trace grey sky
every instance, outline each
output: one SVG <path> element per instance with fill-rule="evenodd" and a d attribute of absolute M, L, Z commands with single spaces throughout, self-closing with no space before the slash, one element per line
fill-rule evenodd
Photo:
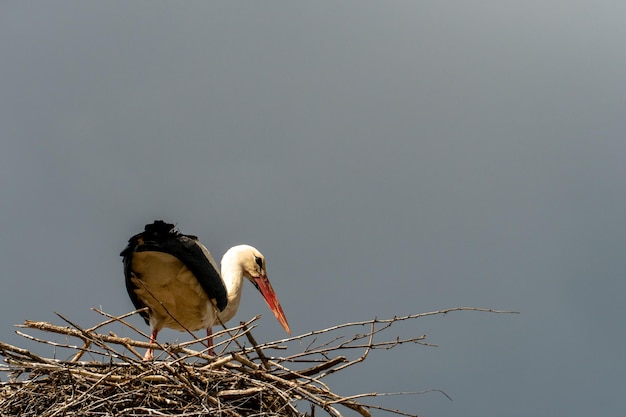
<path fill-rule="evenodd" d="M 0 339 L 23 346 L 27 343 L 13 333 L 12 325 L 27 319 L 55 321 L 54 310 L 86 326 L 99 319 L 88 308 L 101 306 L 109 313 L 122 314 L 133 309 L 125 291 L 119 254 L 129 236 L 157 217 L 176 223 L 184 233 L 198 234 L 218 260 L 228 247 L 243 242 L 255 245 L 268 257 L 268 272 L 295 334 L 343 322 L 420 312 L 460 305 L 520 310 L 519 317 L 462 313 L 416 322 L 398 329 L 404 336 L 426 333 L 439 348 L 412 346 L 374 354 L 362 367 L 328 381 L 341 393 L 443 389 L 455 399 L 451 402 L 436 394 L 385 399 L 385 403 L 425 416 L 619 415 L 626 407 L 626 364 L 624 331 L 626 174 L 626 5 L 618 2 L 541 1 L 421 2 L 42 2 L 4 1 L 0 6 L 0 208 L 2 281 Z M 237 320 L 263 313 L 257 339 L 266 340 L 284 336 L 270 312 L 249 285 Z M 165 340 L 185 337 L 177 332 L 163 332 Z"/>

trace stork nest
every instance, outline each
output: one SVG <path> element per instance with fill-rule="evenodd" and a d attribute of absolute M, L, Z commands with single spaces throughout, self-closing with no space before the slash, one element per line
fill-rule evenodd
<path fill-rule="evenodd" d="M 95 326 L 85 329 L 57 314 L 68 325 L 60 326 L 45 322 L 27 321 L 19 327 L 57 335 L 63 342 L 35 337 L 17 330 L 20 336 L 54 347 L 55 354 L 69 352 L 66 360 L 42 357 L 28 350 L 0 342 L 0 352 L 6 364 L 0 368 L 8 377 L 0 379 L 0 415 L 5 416 L 202 416 L 234 417 L 245 416 L 313 416 L 317 407 L 333 417 L 341 416 L 340 406 L 364 416 L 370 416 L 372 409 L 384 410 L 397 415 L 413 416 L 417 415 L 373 404 L 361 403 L 363 399 L 388 395 L 423 393 L 436 390 L 396 393 L 371 393 L 343 396 L 336 394 L 322 381 L 324 377 L 364 361 L 372 349 L 388 349 L 407 343 L 429 345 L 424 336 L 378 341 L 374 338 L 397 322 L 460 310 L 471 310 L 504 313 L 496 310 L 458 307 L 444 310 L 387 319 L 348 323 L 268 343 L 258 344 L 251 332 L 258 317 L 240 325 L 214 334 L 216 355 L 209 355 L 205 338 L 178 344 L 157 344 L 152 346 L 160 353 L 155 361 L 143 361 L 138 349 L 149 348 L 149 343 L 118 336 L 111 332 L 101 333 L 103 328 L 120 323 L 147 339 L 149 337 L 124 320 L 141 309 L 118 318 L 93 309 L 107 319 Z M 366 328 L 365 332 L 346 337 L 337 333 L 357 327 Z M 282 355 L 296 347 L 299 353 Z M 69 344 L 74 339 L 80 340 L 79 345 Z M 306 407 L 308 412 L 300 412 L 297 407 Z M 90 357 L 89 361 L 80 359 Z"/>

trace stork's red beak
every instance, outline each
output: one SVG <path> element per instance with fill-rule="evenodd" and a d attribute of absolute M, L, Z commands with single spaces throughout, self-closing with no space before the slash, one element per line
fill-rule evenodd
<path fill-rule="evenodd" d="M 290 328 L 284 313 L 269 280 L 266 275 L 262 275 L 258 277 L 253 277 L 254 282 L 257 288 L 261 293 L 269 307 L 272 311 L 276 318 L 286 331 L 289 334 L 291 334 Z"/>

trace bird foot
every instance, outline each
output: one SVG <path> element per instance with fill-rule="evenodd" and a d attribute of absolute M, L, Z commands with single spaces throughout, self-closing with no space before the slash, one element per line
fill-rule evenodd
<path fill-rule="evenodd" d="M 153 349 L 148 349 L 145 354 L 143 358 L 144 361 L 151 361 L 155 358 L 154 357 Z"/>

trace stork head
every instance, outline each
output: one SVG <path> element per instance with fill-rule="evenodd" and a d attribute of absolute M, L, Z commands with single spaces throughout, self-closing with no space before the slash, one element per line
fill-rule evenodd
<path fill-rule="evenodd" d="M 226 261 L 234 262 L 240 265 L 244 277 L 250 281 L 257 289 L 261 294 L 279 322 L 289 335 L 291 333 L 290 328 L 284 313 L 270 282 L 267 276 L 265 257 L 254 247 L 247 245 L 239 245 L 230 249 L 223 257 L 222 264 Z M 233 257 L 232 261 L 229 258 Z"/>

